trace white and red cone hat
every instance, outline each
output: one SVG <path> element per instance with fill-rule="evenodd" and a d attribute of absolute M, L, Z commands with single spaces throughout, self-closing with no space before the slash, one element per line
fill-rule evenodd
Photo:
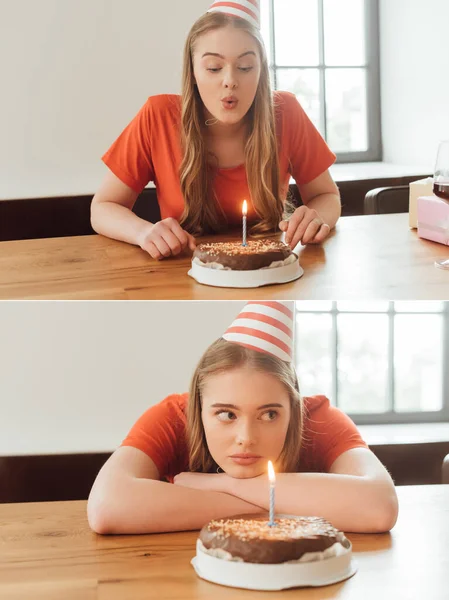
<path fill-rule="evenodd" d="M 215 1 L 207 12 L 221 12 L 239 17 L 245 19 L 258 29 L 260 29 L 260 0 L 236 0 L 234 1 Z"/>
<path fill-rule="evenodd" d="M 294 310 L 294 302 L 266 301 L 253 301 L 248 302 L 231 325 L 222 336 L 227 341 L 239 344 L 246 347 L 273 355 L 286 362 L 292 362 L 293 352 Z"/>

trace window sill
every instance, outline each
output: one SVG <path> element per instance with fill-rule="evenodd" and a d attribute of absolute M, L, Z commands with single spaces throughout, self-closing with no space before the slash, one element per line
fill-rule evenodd
<path fill-rule="evenodd" d="M 406 178 L 416 180 L 427 177 L 433 172 L 432 168 L 420 166 L 409 166 L 392 164 L 384 162 L 365 162 L 363 163 L 340 163 L 332 165 L 329 170 L 332 177 L 337 184 L 345 182 L 356 182 L 386 180 L 396 180 Z M 295 180 L 291 177 L 290 184 L 295 184 Z M 397 181 L 393 181 L 390 185 L 398 185 Z M 385 181 L 385 185 L 388 185 L 388 181 Z"/>
<path fill-rule="evenodd" d="M 358 428 L 363 438 L 369 446 L 376 446 L 433 443 L 449 442 L 449 422 L 440 422 L 438 423 L 396 424 L 360 425 Z"/>
<path fill-rule="evenodd" d="M 353 182 L 395 178 L 408 177 L 416 177 L 417 180 L 428 176 L 433 172 L 433 168 L 429 167 L 412 165 L 398 165 L 385 162 L 362 162 L 360 163 L 338 163 L 331 166 L 329 170 L 333 178 L 336 183 L 345 182 Z M 155 188 L 155 184 L 151 182 L 145 187 L 150 188 Z M 289 183 L 294 184 L 295 180 L 291 178 Z"/>
<path fill-rule="evenodd" d="M 416 176 L 418 178 L 431 174 L 434 170 L 430 167 L 411 165 L 398 165 L 385 162 L 366 162 L 362 163 L 341 163 L 335 164 L 330 168 L 330 172 L 335 181 L 339 182 L 344 181 L 351 181 L 370 180 Z"/>

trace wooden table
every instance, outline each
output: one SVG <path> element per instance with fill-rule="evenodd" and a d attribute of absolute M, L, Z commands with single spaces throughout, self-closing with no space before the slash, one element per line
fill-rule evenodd
<path fill-rule="evenodd" d="M 408 229 L 408 214 L 367 216 L 345 217 L 340 220 L 336 229 L 322 246 L 301 247 L 299 259 L 305 272 L 302 278 L 292 283 L 253 289 L 237 289 L 215 288 L 199 284 L 187 275 L 191 260 L 190 255 L 156 262 L 139 248 L 98 236 L 88 236 L 5 242 L 0 243 L 0 299 L 259 299 L 449 299 L 449 272 L 433 267 L 436 258 L 449 258 L 449 247 L 418 238 L 417 233 Z"/>
<path fill-rule="evenodd" d="M 350 535 L 358 571 L 351 579 L 328 587 L 290 590 L 280 593 L 245 591 L 212 584 L 197 578 L 190 561 L 195 552 L 196 532 L 134 536 L 98 536 L 90 531 L 86 519 L 86 502 L 68 502 L 0 505 L 0 599 L 7 600 L 29 599 L 38 600 L 111 600 L 120 599 L 141 600 L 239 599 L 296 598 L 306 600 L 322 600 L 334 598 L 349 600 L 446 600 L 449 596 L 449 485 L 399 487 L 400 517 L 391 534 Z"/>

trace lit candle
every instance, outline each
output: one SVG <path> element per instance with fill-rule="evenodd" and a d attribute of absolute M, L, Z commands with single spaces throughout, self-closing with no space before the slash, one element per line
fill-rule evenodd
<path fill-rule="evenodd" d="M 248 201 L 244 200 L 242 209 L 243 221 L 243 241 L 242 245 L 245 246 L 247 245 L 247 202 Z"/>
<path fill-rule="evenodd" d="M 275 482 L 276 484 L 275 474 L 272 462 L 268 460 L 268 472 L 270 484 L 270 494 L 269 517 L 269 526 L 271 527 L 275 526 L 274 515 L 275 491 Z"/>

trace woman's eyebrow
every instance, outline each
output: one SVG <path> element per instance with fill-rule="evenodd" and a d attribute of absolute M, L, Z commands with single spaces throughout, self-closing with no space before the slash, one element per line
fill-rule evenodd
<path fill-rule="evenodd" d="M 207 52 L 203 54 L 202 58 L 206 57 L 207 56 L 212 56 L 217 57 L 223 59 L 225 59 L 226 58 L 222 55 L 217 53 Z M 253 51 L 248 51 L 238 56 L 238 59 L 240 59 L 246 56 L 251 54 L 255 56 L 256 56 L 255 52 Z"/>
<path fill-rule="evenodd" d="M 236 410 L 240 410 L 238 406 L 232 404 L 224 403 L 216 403 L 211 405 L 211 408 L 231 408 Z M 275 407 L 279 408 L 283 408 L 283 405 L 279 403 L 268 403 L 258 407 L 257 411 L 265 408 L 271 408 Z"/>

